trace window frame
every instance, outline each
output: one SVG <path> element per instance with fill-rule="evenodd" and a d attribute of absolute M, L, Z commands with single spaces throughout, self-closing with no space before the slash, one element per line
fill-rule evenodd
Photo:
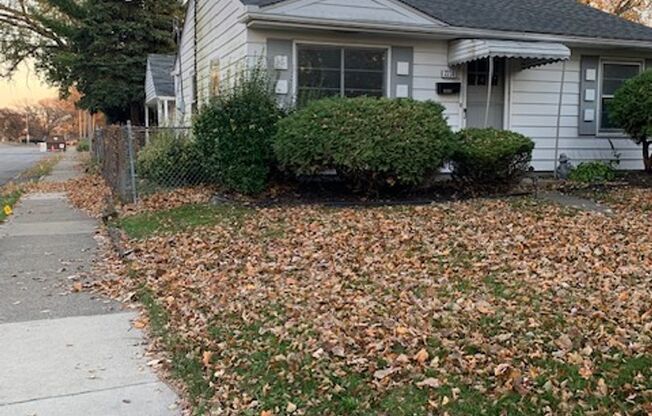
<path fill-rule="evenodd" d="M 601 136 L 625 135 L 624 131 L 620 128 L 603 128 L 602 124 L 603 120 L 603 100 L 606 98 L 613 98 L 614 94 L 604 94 L 604 87 L 605 65 L 638 66 L 639 70 L 638 75 L 645 71 L 645 64 L 644 60 L 620 58 L 607 58 L 601 57 L 599 61 L 598 92 L 596 99 L 597 101 L 596 106 L 597 136 L 603 135 Z"/>
<path fill-rule="evenodd" d="M 305 40 L 295 40 L 293 43 L 293 64 L 292 98 L 294 105 L 298 103 L 299 81 L 299 50 L 302 46 L 313 47 L 331 47 L 340 48 L 343 56 L 345 49 L 361 49 L 382 51 L 385 53 L 384 86 L 383 97 L 391 98 L 392 84 L 391 86 L 392 76 L 392 48 L 388 45 L 329 42 Z M 343 80 L 345 73 L 345 63 L 342 59 L 340 74 L 342 81 L 340 88 L 343 93 L 346 89 Z"/>

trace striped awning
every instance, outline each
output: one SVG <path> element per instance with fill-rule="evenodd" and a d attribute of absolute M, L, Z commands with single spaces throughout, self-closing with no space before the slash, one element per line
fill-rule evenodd
<path fill-rule="evenodd" d="M 492 57 L 518 59 L 524 69 L 561 61 L 569 60 L 571 56 L 571 52 L 569 48 L 561 43 L 539 42 L 510 41 L 506 40 L 483 39 L 465 39 L 452 41 L 449 46 L 449 65 L 454 66 L 481 59 Z"/>

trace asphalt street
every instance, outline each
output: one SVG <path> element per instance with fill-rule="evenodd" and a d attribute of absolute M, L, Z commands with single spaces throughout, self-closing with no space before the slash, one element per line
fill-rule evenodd
<path fill-rule="evenodd" d="M 0 143 L 0 186 L 6 183 L 44 157 L 47 154 L 39 152 L 38 148 L 35 144 L 29 145 L 11 145 L 3 143 Z"/>

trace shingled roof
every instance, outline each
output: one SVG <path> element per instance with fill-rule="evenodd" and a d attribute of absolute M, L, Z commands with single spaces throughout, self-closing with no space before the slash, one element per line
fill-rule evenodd
<path fill-rule="evenodd" d="M 150 54 L 148 57 L 148 65 L 150 69 L 156 96 L 161 97 L 174 97 L 175 95 L 174 82 L 172 74 L 174 68 L 176 56 L 174 55 Z"/>
<path fill-rule="evenodd" d="M 456 27 L 560 35 L 610 39 L 652 41 L 652 28 L 623 19 L 579 3 L 575 0 L 398 0 L 436 19 Z M 247 5 L 267 6 L 286 0 L 240 0 Z"/>

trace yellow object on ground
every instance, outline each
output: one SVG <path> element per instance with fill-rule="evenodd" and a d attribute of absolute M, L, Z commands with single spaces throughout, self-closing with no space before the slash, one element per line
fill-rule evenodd
<path fill-rule="evenodd" d="M 3 209 L 5 215 L 8 216 L 12 215 L 13 211 L 10 205 L 5 205 Z"/>

